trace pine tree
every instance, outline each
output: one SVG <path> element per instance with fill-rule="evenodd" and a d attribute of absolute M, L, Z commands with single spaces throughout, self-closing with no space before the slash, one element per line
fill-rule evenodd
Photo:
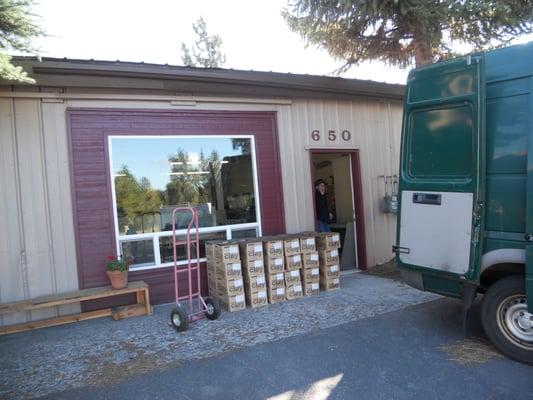
<path fill-rule="evenodd" d="M 11 57 L 6 53 L 11 50 L 31 53 L 36 52 L 32 45 L 32 39 L 44 34 L 35 22 L 33 13 L 31 14 L 30 9 L 33 4 L 33 0 L 0 0 L 0 79 L 30 83 L 35 83 L 21 67 L 12 65 Z"/>
<path fill-rule="evenodd" d="M 222 50 L 222 38 L 217 34 L 210 36 L 207 31 L 207 25 L 201 16 L 194 25 L 193 23 L 193 29 L 197 37 L 190 50 L 186 44 L 182 42 L 181 47 L 183 64 L 189 66 L 200 66 L 206 68 L 214 68 L 221 67 L 226 61 L 225 56 Z"/>
<path fill-rule="evenodd" d="M 297 0 L 283 14 L 291 29 L 301 34 L 308 43 L 325 48 L 335 58 L 345 62 L 340 72 L 364 60 L 379 60 L 394 66 L 406 67 L 412 65 L 414 60 L 418 66 L 456 55 L 452 49 L 458 44 L 470 44 L 475 51 L 506 45 L 518 35 L 533 32 L 533 7 L 530 0 L 314 0 Z"/>

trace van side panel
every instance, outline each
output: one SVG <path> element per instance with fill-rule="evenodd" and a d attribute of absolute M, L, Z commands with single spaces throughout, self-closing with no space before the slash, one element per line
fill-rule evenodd
<path fill-rule="evenodd" d="M 533 45 L 508 48 L 486 53 L 486 141 L 487 145 L 486 156 L 486 182 L 485 237 L 483 245 L 483 253 L 500 249 L 524 249 L 525 219 L 527 203 L 527 175 L 528 143 L 532 135 L 531 110 L 531 76 L 533 72 Z"/>

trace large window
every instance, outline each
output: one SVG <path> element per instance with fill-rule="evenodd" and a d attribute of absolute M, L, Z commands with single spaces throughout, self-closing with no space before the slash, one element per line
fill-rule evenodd
<path fill-rule="evenodd" d="M 205 256 L 203 242 L 215 239 L 229 239 L 235 237 L 257 236 L 261 234 L 253 136 L 222 137 L 214 136 L 109 136 L 109 143 L 115 219 L 115 227 L 117 234 L 117 253 L 131 255 L 134 259 L 132 269 L 139 269 L 172 265 L 173 260 L 172 241 L 172 211 L 175 207 L 192 206 L 198 208 L 201 245 L 201 257 Z M 188 219 L 184 216 L 176 220 L 176 230 L 183 236 Z M 185 254 L 182 246 L 178 255 L 185 263 Z"/>

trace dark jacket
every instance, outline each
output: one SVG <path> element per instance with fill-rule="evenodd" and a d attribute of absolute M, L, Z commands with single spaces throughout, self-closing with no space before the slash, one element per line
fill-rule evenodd
<path fill-rule="evenodd" d="M 317 190 L 315 194 L 315 198 L 316 214 L 317 220 L 320 221 L 327 223 L 329 222 L 329 210 L 327 200 L 327 194 L 322 194 Z"/>

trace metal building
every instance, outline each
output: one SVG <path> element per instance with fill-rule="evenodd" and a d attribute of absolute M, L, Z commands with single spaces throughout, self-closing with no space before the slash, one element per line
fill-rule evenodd
<path fill-rule="evenodd" d="M 0 303 L 107 284 L 105 272 L 106 256 L 127 250 L 138 255 L 129 279 L 142 279 L 149 283 L 154 303 L 172 300 L 172 279 L 166 252 L 168 237 L 167 208 L 182 202 L 194 203 L 204 211 L 203 239 L 289 233 L 315 229 L 314 180 L 320 177 L 329 183 L 334 211 L 333 227 L 342 231 L 346 249 L 346 267 L 366 268 L 390 260 L 395 236 L 396 216 L 382 211 L 381 202 L 397 170 L 400 138 L 403 86 L 348 79 L 264 72 L 193 68 L 119 62 L 19 58 L 15 60 L 37 81 L 35 85 L 0 82 L 0 275 Z M 8 324 L 75 311 L 67 308 L 4 316 L 0 324 Z M 182 197 L 193 188 L 196 192 Z"/>

